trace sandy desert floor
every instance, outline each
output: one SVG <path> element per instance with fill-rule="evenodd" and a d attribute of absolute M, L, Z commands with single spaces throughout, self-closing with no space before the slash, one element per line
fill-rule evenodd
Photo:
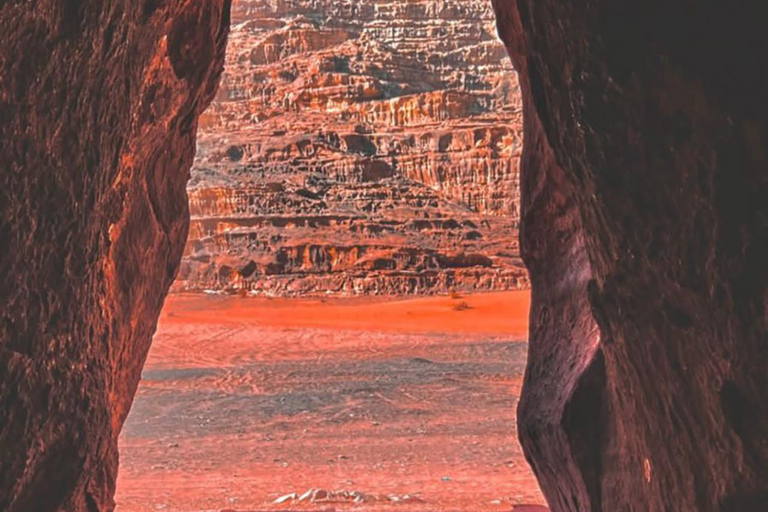
<path fill-rule="evenodd" d="M 460 511 L 464 512 L 541 510 L 544 501 L 516 440 L 513 420 L 526 359 L 528 292 L 505 292 L 452 298 L 388 299 L 266 299 L 205 296 L 172 296 L 166 304 L 137 396 L 120 440 L 121 462 L 116 499 L 118 512 L 231 510 L 242 511 Z"/>

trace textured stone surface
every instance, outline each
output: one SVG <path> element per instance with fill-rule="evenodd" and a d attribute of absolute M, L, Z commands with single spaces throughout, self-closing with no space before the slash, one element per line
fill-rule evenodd
<path fill-rule="evenodd" d="M 522 251 L 532 279 L 530 359 L 518 416 L 522 444 L 554 511 L 639 511 L 758 512 L 768 505 L 768 211 L 767 110 L 763 95 L 768 79 L 756 51 L 768 43 L 756 7 L 678 1 L 621 3 L 600 1 L 583 4 L 553 0 L 494 0 L 500 31 L 513 57 L 525 98 L 525 140 L 522 177 Z"/>
<path fill-rule="evenodd" d="M 18 2 L 0 1 L 0 307 L 0 510 L 10 512 L 111 511 L 117 465 L 117 436 L 132 401 L 163 299 L 176 272 L 189 225 L 185 187 L 193 157 L 198 116 L 212 99 L 221 70 L 229 21 L 228 0 L 60 1 Z"/>
<path fill-rule="evenodd" d="M 354 0 L 304 0 L 288 2 L 237 0 L 233 4 L 233 24 L 224 76 L 216 101 L 202 117 L 198 156 L 190 185 L 192 230 L 176 289 L 246 290 L 282 295 L 315 293 L 394 294 L 519 288 L 528 284 L 516 247 L 519 200 L 519 158 L 522 147 L 521 97 L 516 77 L 495 32 L 490 1 L 379 0 L 362 4 Z"/>

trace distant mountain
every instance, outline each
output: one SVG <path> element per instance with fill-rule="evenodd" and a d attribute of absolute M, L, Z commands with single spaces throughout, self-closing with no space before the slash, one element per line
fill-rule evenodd
<path fill-rule="evenodd" d="M 504 49 L 495 36 L 494 18 L 487 0 L 372 1 L 361 4 L 352 0 L 277 1 L 235 0 L 225 75 L 216 101 L 201 120 L 197 157 L 189 187 L 192 227 L 176 290 L 245 290 L 281 295 L 316 293 L 363 294 L 437 293 L 450 290 L 507 289 L 528 286 L 518 255 L 519 169 L 522 146 L 522 117 L 519 84 Z"/>

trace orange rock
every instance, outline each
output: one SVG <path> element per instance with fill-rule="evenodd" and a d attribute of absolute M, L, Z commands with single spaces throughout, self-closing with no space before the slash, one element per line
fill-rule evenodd
<path fill-rule="evenodd" d="M 484 0 L 437 5 L 427 1 L 364 5 L 348 0 L 269 4 L 260 0 L 238 0 L 233 7 L 233 26 L 221 91 L 201 123 L 198 155 L 189 190 L 192 225 L 177 290 L 245 290 L 282 295 L 314 293 L 425 293 L 461 290 L 514 289 L 527 286 L 527 277 L 517 256 L 518 180 L 522 135 L 520 90 L 501 43 L 497 42 L 490 5 Z M 491 264 L 452 266 L 454 253 Z"/>

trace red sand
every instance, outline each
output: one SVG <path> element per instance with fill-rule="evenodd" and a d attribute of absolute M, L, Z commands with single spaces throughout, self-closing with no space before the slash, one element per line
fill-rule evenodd
<path fill-rule="evenodd" d="M 296 300 L 201 296 L 171 296 L 166 305 L 133 409 L 121 437 L 121 467 L 117 494 L 118 512 L 230 510 L 392 511 L 539 511 L 521 506 L 545 503 L 515 439 L 514 414 L 525 362 L 529 294 L 524 291 L 476 295 L 458 298 Z M 362 492 L 366 498 L 362 503 L 275 501 L 280 496 L 313 488 Z"/>
<path fill-rule="evenodd" d="M 179 295 L 170 297 L 161 316 L 161 324 L 176 324 L 191 321 L 198 323 L 234 323 L 244 321 L 270 327 L 303 327 L 395 332 L 436 332 L 506 334 L 527 337 L 530 294 L 526 292 L 502 292 L 452 297 L 443 296 L 397 300 L 375 297 L 340 299 L 312 299 L 258 298 L 238 299 L 230 297 L 189 295 Z M 462 302 L 470 307 L 457 314 L 455 307 Z"/>

